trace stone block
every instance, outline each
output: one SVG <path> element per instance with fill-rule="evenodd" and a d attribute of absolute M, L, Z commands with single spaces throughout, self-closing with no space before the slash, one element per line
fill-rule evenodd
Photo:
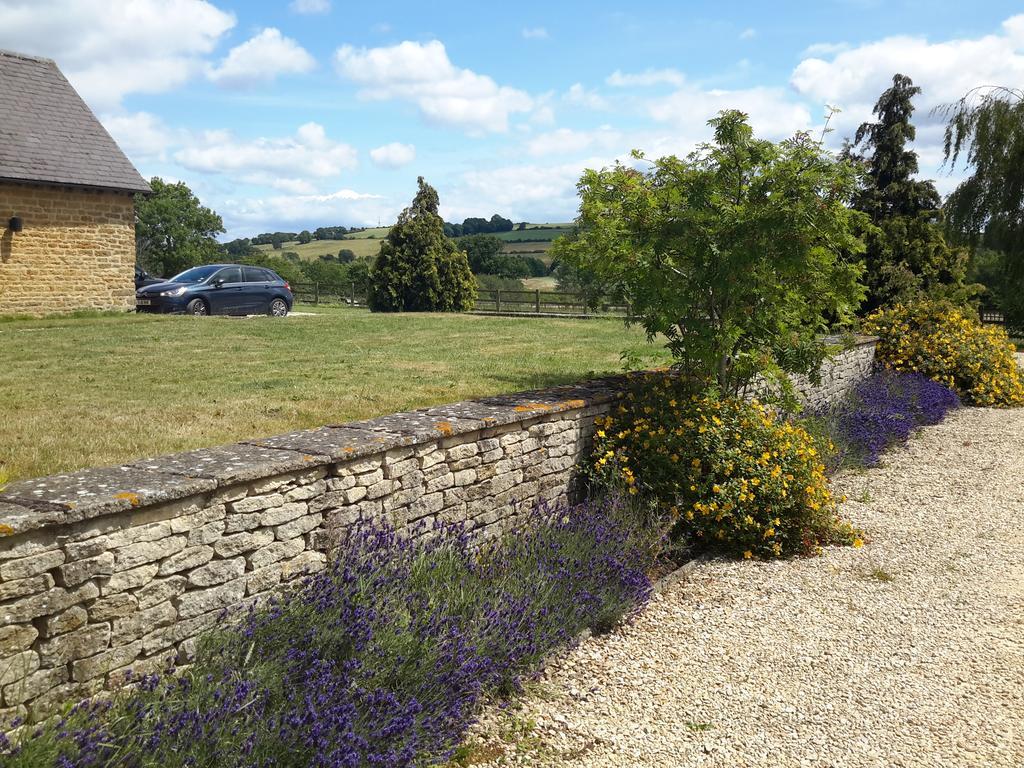
<path fill-rule="evenodd" d="M 214 548 L 209 546 L 197 546 L 183 549 L 160 563 L 158 576 L 166 576 L 196 568 L 210 561 L 214 555 Z"/>
<path fill-rule="evenodd" d="M 46 591 L 54 586 L 54 579 L 49 573 L 43 573 L 32 577 L 9 581 L 0 581 L 0 601 L 23 599 Z"/>
<path fill-rule="evenodd" d="M 112 624 L 111 647 L 118 647 L 139 639 L 154 629 L 169 625 L 175 621 L 178 614 L 171 600 L 138 612 L 127 617 L 114 620 Z"/>
<path fill-rule="evenodd" d="M 378 468 L 372 471 L 356 475 L 356 482 L 357 486 L 363 486 L 368 487 L 378 483 L 384 479 L 384 475 L 383 470 Z"/>
<path fill-rule="evenodd" d="M 218 557 L 228 558 L 255 550 L 270 543 L 275 539 L 273 531 L 260 530 L 252 532 L 241 533 L 224 537 L 213 546 Z"/>
<path fill-rule="evenodd" d="M 227 505 L 231 513 L 249 513 L 256 512 L 275 507 L 279 507 L 285 503 L 284 495 L 278 493 L 272 493 L 263 495 L 246 497 L 230 503 Z"/>
<path fill-rule="evenodd" d="M 160 540 L 140 542 L 123 547 L 115 551 L 115 571 L 123 571 L 133 569 L 138 566 L 167 558 L 186 548 L 187 540 L 186 536 L 170 536 Z"/>
<path fill-rule="evenodd" d="M 202 587 L 208 587 L 223 583 L 239 577 L 245 572 L 246 562 L 245 557 L 238 557 L 233 559 L 223 560 L 216 560 L 194 570 L 189 574 L 188 582 L 191 586 Z"/>
<path fill-rule="evenodd" d="M 23 679 L 3 687 L 3 697 L 5 705 L 10 706 L 26 703 L 44 694 L 57 686 L 67 682 L 68 678 L 68 669 L 66 665 L 57 668 L 43 669 L 33 673 Z"/>
<path fill-rule="evenodd" d="M 245 593 L 245 582 L 243 578 L 218 586 L 186 592 L 175 599 L 179 617 L 183 619 L 189 619 L 211 611 L 229 607 L 241 600 Z"/>
<path fill-rule="evenodd" d="M 89 620 L 95 623 L 105 622 L 132 614 L 139 608 L 139 601 L 136 596 L 125 592 L 120 592 L 97 600 L 88 607 Z"/>
<path fill-rule="evenodd" d="M 297 502 L 293 502 L 269 509 L 263 512 L 260 522 L 261 527 L 269 527 L 285 523 L 305 515 L 308 511 L 308 507 L 305 503 Z"/>
<path fill-rule="evenodd" d="M 15 624 L 0 626 L 0 655 L 5 659 L 21 651 L 28 649 L 39 635 L 38 630 L 31 624 Z"/>
<path fill-rule="evenodd" d="M 356 483 L 355 476 L 348 474 L 343 476 L 329 478 L 326 482 L 328 491 L 343 491 L 352 488 Z"/>
<path fill-rule="evenodd" d="M 225 531 L 226 521 L 223 519 L 214 521 L 193 530 L 189 531 L 187 539 L 187 546 L 191 547 L 195 546 L 210 545 L 220 538 Z"/>
<path fill-rule="evenodd" d="M 37 671 L 40 667 L 40 660 L 39 655 L 36 651 L 26 650 L 11 655 L 5 658 L 0 666 L 0 687 L 23 679 Z"/>
<path fill-rule="evenodd" d="M 295 538 L 285 541 L 275 541 L 264 546 L 252 553 L 248 559 L 253 570 L 258 570 L 281 560 L 293 557 L 305 549 L 305 542 L 300 538 Z"/>
<path fill-rule="evenodd" d="M 463 460 L 470 457 L 475 456 L 479 453 L 479 446 L 474 442 L 470 442 L 448 448 L 446 458 L 448 462 Z"/>
<path fill-rule="evenodd" d="M 63 665 L 75 660 L 90 657 L 102 651 L 108 647 L 111 637 L 111 627 L 105 623 L 84 627 L 75 631 L 56 636 L 39 644 L 39 654 L 42 667 L 53 667 Z"/>
<path fill-rule="evenodd" d="M 130 570 L 117 572 L 103 583 L 101 589 L 102 595 L 109 595 L 130 589 L 134 589 L 148 583 L 156 574 L 160 567 L 158 563 L 149 563 Z"/>
<path fill-rule="evenodd" d="M 62 564 L 65 560 L 65 553 L 60 550 L 43 551 L 38 554 L 5 562 L 0 567 L 0 581 L 11 581 L 29 578 L 46 572 Z"/>
<path fill-rule="evenodd" d="M 63 586 L 72 587 L 97 576 L 111 576 L 114 570 L 114 554 L 110 552 L 103 553 L 89 558 L 67 562 L 57 568 L 58 580 Z"/>
<path fill-rule="evenodd" d="M 225 534 L 229 534 L 252 530 L 259 527 L 264 512 L 256 512 L 254 513 L 244 513 L 232 514 L 223 521 L 221 535 Z"/>
<path fill-rule="evenodd" d="M 113 670 L 131 663 L 139 656 L 142 650 L 142 641 L 137 641 L 126 646 L 110 649 L 89 658 L 74 661 L 71 666 L 71 678 L 77 682 L 85 682 L 93 680 Z"/>
<path fill-rule="evenodd" d="M 60 613 L 46 617 L 43 621 L 43 637 L 51 637 L 76 630 L 86 625 L 89 618 L 89 613 L 83 606 L 73 606 Z"/>
<path fill-rule="evenodd" d="M 395 481 L 388 479 L 383 479 L 367 488 L 366 498 L 371 500 L 381 498 L 392 492 L 398 485 Z"/>
<path fill-rule="evenodd" d="M 318 527 L 322 521 L 323 517 L 320 513 L 299 518 L 283 525 L 278 526 L 274 528 L 274 534 L 278 540 L 283 541 L 291 539 L 302 535 Z"/>
<path fill-rule="evenodd" d="M 472 469 L 468 469 L 456 472 L 455 472 L 453 476 L 455 486 L 467 486 L 472 484 L 476 481 L 477 475 L 476 471 Z"/>
<path fill-rule="evenodd" d="M 291 489 L 284 493 L 285 501 L 288 503 L 300 501 L 305 501 L 320 495 L 326 491 L 327 485 L 326 481 L 321 479 L 307 485 L 304 485 Z"/>

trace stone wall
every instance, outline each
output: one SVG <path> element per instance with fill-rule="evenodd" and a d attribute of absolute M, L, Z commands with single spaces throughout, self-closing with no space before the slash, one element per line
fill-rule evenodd
<path fill-rule="evenodd" d="M 134 283 L 135 241 L 133 196 L 125 193 L 0 182 L 0 314 L 45 314 L 86 309 L 109 310 L 134 310 Z M 15 233 L 7 227 L 12 216 L 23 219 L 23 231 Z"/>
<path fill-rule="evenodd" d="M 224 609 L 247 606 L 303 573 L 323 567 L 332 545 L 346 527 L 359 518 L 387 515 L 399 526 L 442 519 L 464 521 L 480 535 L 492 535 L 515 520 L 517 511 L 540 500 L 563 500 L 573 495 L 574 468 L 589 449 L 595 416 L 607 413 L 618 400 L 624 380 L 611 378 L 574 386 L 459 403 L 103 468 L 11 484 L 0 498 L 0 628 L 0 722 L 24 715 L 39 716 L 66 702 L 117 686 L 127 670 L 147 673 L 190 658 L 198 635 L 217 622 Z M 864 344 L 840 355 L 827 373 L 827 392 L 838 392 L 860 373 L 873 345 Z"/>

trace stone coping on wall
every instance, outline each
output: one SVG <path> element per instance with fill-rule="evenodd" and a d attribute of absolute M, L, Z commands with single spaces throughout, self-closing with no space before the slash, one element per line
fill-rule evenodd
<path fill-rule="evenodd" d="M 118 466 L 85 469 L 74 472 L 13 482 L 0 495 L 0 529 L 9 537 L 52 526 L 80 522 L 110 514 L 181 499 L 235 484 L 378 454 L 389 450 L 530 420 L 543 416 L 604 404 L 619 397 L 627 380 L 624 374 L 574 384 L 440 405 L 353 422 L 335 424 L 216 447 L 136 460 Z M 855 347 L 875 344 L 874 337 L 858 336 L 844 342 Z M 829 337 L 829 342 L 842 343 L 841 337 Z"/>

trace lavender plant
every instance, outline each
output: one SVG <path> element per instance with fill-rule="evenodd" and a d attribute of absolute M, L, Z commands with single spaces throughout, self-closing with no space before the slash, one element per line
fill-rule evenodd
<path fill-rule="evenodd" d="M 826 464 L 830 473 L 847 466 L 875 466 L 886 449 L 897 443 L 905 442 L 916 427 L 941 423 L 947 412 L 960 406 L 960 400 L 955 391 L 918 373 L 901 373 L 886 369 L 878 372 L 863 381 L 839 404 L 809 415 L 808 423 L 820 444 L 833 446 L 826 456 Z"/>
<path fill-rule="evenodd" d="M 274 768 L 426 765 L 448 758 L 488 695 L 514 690 L 544 657 L 586 628 L 605 629 L 647 600 L 651 586 L 647 576 L 654 540 L 636 527 L 637 515 L 621 502 L 608 498 L 573 507 L 538 508 L 526 513 L 516 533 L 479 546 L 461 526 L 446 525 L 411 536 L 378 521 L 351 530 L 325 571 L 307 577 L 295 592 L 240 617 L 234 625 L 205 637 L 193 665 L 180 673 L 140 678 L 133 689 L 106 703 L 84 702 L 49 724 L 23 730 L 11 742 L 0 736 L 0 765 L 16 768 L 164 768 L 248 766 Z"/>

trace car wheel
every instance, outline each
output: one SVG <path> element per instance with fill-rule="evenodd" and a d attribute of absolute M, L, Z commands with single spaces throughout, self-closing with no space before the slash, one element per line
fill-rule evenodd
<path fill-rule="evenodd" d="M 288 313 L 288 305 L 282 298 L 274 298 L 269 305 L 268 315 L 275 317 L 285 317 Z"/>
<path fill-rule="evenodd" d="M 205 316 L 210 314 L 209 309 L 204 300 L 200 298 L 197 298 L 190 301 L 186 307 L 188 314 L 196 316 Z"/>

